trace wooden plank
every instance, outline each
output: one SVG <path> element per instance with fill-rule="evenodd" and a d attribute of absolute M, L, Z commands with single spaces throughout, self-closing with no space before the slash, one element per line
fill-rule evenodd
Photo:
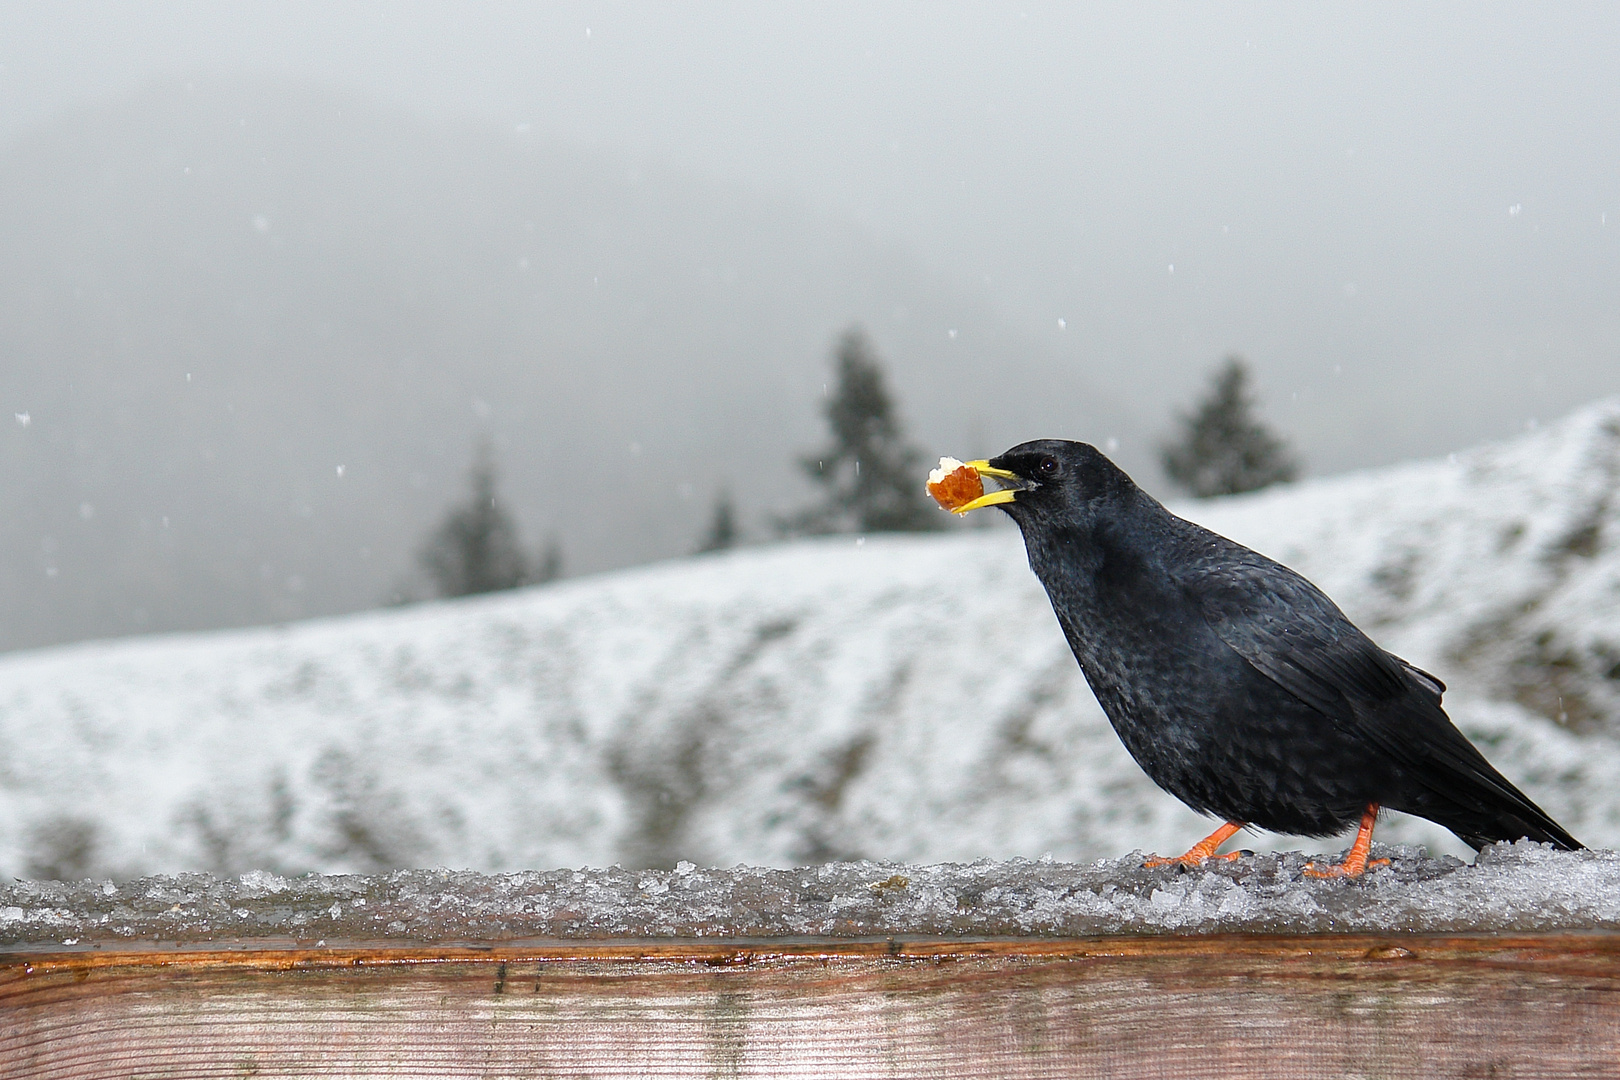
<path fill-rule="evenodd" d="M 202 947 L 58 949 L 0 954 L 0 1077 L 452 1076 L 1185 1077 L 1463 1077 L 1616 1076 L 1620 1071 L 1620 935 L 1601 933 L 1517 936 L 1232 936 L 1063 939 L 697 940 L 503 943 L 499 947 L 348 944 L 325 948 L 260 941 Z"/>

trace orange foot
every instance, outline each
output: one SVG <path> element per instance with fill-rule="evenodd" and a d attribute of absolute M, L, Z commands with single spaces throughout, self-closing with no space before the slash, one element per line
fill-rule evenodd
<path fill-rule="evenodd" d="M 1172 858 L 1153 856 L 1143 863 L 1144 868 L 1153 868 L 1175 864 L 1187 867 L 1198 867 L 1211 860 L 1228 861 L 1239 858 L 1243 852 L 1233 852 L 1221 855 L 1214 854 L 1220 845 L 1245 826 L 1241 823 L 1228 822 L 1183 855 Z"/>
<path fill-rule="evenodd" d="M 1391 864 L 1389 859 L 1368 860 L 1372 834 L 1379 808 L 1378 803 L 1371 803 L 1363 814 L 1356 839 L 1342 863 L 1320 866 L 1313 862 L 1307 864 L 1303 871 L 1304 875 L 1315 878 L 1360 877 L 1367 869 Z"/>

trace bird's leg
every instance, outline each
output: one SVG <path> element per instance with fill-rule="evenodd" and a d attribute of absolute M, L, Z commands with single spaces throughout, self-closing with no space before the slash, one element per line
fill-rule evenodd
<path fill-rule="evenodd" d="M 1175 858 L 1151 857 L 1143 864 L 1145 869 L 1174 864 L 1190 867 L 1200 866 L 1211 859 L 1224 860 L 1232 860 L 1241 856 L 1242 852 L 1234 852 L 1223 855 L 1216 855 L 1217 848 L 1234 834 L 1245 827 L 1244 823 L 1234 822 L 1227 822 L 1184 854 Z"/>
<path fill-rule="evenodd" d="M 1307 865 L 1302 872 L 1307 876 L 1320 878 L 1339 877 L 1359 877 L 1369 868 L 1390 864 L 1390 859 L 1368 860 L 1372 834 L 1380 804 L 1370 803 L 1362 816 L 1356 839 L 1342 863 L 1319 867 L 1314 862 Z"/>

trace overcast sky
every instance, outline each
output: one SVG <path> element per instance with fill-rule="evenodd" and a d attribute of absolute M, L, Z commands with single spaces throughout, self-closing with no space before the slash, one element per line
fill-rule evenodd
<path fill-rule="evenodd" d="M 435 114 L 521 125 L 718 180 L 788 195 L 852 219 L 984 297 L 1024 332 L 1054 337 L 1096 381 L 1132 399 L 1143 416 L 1168 415 L 1223 352 L 1240 350 L 1256 363 L 1270 412 L 1303 445 L 1316 472 L 1435 452 L 1517 429 L 1620 386 L 1620 63 L 1620 8 L 1610 5 L 1216 5 L 672 4 L 146 3 L 0 5 L 0 137 L 160 78 L 193 72 L 285 74 L 352 87 Z"/>

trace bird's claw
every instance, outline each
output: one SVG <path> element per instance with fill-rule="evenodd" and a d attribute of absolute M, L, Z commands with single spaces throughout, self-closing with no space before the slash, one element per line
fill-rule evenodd
<path fill-rule="evenodd" d="M 1223 854 L 1207 855 L 1195 852 L 1189 852 L 1177 857 L 1167 857 L 1153 856 L 1144 861 L 1143 868 L 1151 869 L 1169 865 L 1177 865 L 1183 868 L 1192 868 L 1199 867 L 1210 861 L 1232 861 L 1244 856 L 1253 854 L 1253 852 L 1245 850 L 1231 852 Z"/>
<path fill-rule="evenodd" d="M 1345 877 L 1359 877 L 1367 870 L 1392 864 L 1389 858 L 1379 858 L 1360 864 L 1348 860 L 1342 863 L 1319 866 L 1315 862 L 1307 863 L 1302 872 L 1305 876 L 1322 879 Z"/>
<path fill-rule="evenodd" d="M 1245 853 L 1231 853 L 1217 856 L 1216 851 L 1228 839 L 1244 827 L 1242 823 L 1230 821 L 1180 856 L 1171 858 L 1151 856 L 1143 863 L 1144 868 L 1154 868 L 1174 864 L 1183 870 L 1202 866 L 1211 859 L 1230 861 Z"/>

